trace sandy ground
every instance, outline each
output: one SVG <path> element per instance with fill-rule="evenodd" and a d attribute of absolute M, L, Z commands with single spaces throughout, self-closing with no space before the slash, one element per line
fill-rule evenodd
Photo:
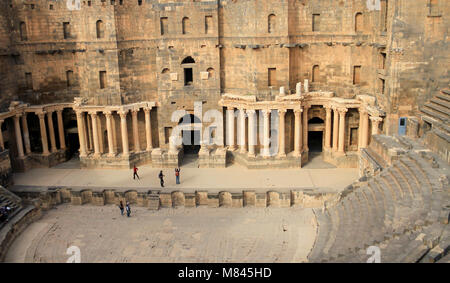
<path fill-rule="evenodd" d="M 358 178 L 358 171 L 354 169 L 335 168 L 315 169 L 304 168 L 300 169 L 260 170 L 251 170 L 238 166 L 234 166 L 224 169 L 213 169 L 181 168 L 181 185 L 175 185 L 174 169 L 164 169 L 166 190 L 170 191 L 177 190 L 185 192 L 194 192 L 198 190 L 206 190 L 213 193 L 225 190 L 231 192 L 242 192 L 242 190 L 254 190 L 258 192 L 266 192 L 271 189 L 281 192 L 287 192 L 293 189 L 320 189 L 329 192 L 339 192 Z M 52 186 L 58 186 L 74 188 L 111 188 L 119 190 L 126 190 L 131 188 L 144 191 L 151 189 L 161 189 L 158 177 L 160 169 L 145 166 L 139 167 L 140 180 L 132 180 L 132 170 L 125 170 L 93 169 L 85 170 L 73 168 L 68 168 L 70 164 L 46 169 L 34 169 L 27 172 L 14 174 L 14 184 L 18 186 L 30 187 L 35 186 L 45 187 Z"/>
<path fill-rule="evenodd" d="M 15 240 L 6 257 L 6 262 L 66 262 L 71 256 L 65 253 L 70 246 L 80 247 L 81 262 L 301 262 L 305 260 L 314 243 L 316 231 L 312 209 L 290 208 L 220 208 L 164 209 L 157 211 L 150 211 L 144 208 L 133 208 L 132 218 L 121 216 L 117 207 L 113 206 L 98 207 L 92 206 L 76 206 L 62 205 L 57 208 L 47 212 L 40 220 L 33 223 Z"/>

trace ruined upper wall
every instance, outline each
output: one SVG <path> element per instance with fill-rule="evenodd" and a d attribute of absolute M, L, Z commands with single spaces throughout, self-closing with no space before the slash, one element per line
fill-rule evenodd
<path fill-rule="evenodd" d="M 221 93 L 252 94 L 261 99 L 273 99 L 283 85 L 287 91 L 295 89 L 296 82 L 308 79 L 312 89 L 334 91 L 337 96 L 351 98 L 361 93 L 376 96 L 378 102 L 391 116 L 390 128 L 395 131 L 397 115 L 414 115 L 417 105 L 427 100 L 433 91 L 445 87 L 448 82 L 448 1 L 428 0 L 356 0 L 352 1 L 322 0 L 224 0 L 220 1 L 116 0 L 81 0 L 80 10 L 67 8 L 67 0 L 8 0 L 1 3 L 0 19 L 1 75 L 0 89 L 3 103 L 17 98 L 34 104 L 72 100 L 77 96 L 86 97 L 91 104 L 120 104 L 147 100 L 180 102 L 185 107 L 192 98 L 215 102 Z M 190 56 L 194 59 L 192 85 L 185 86 L 183 59 Z M 100 72 L 104 72 L 104 88 L 101 88 Z M 68 36 L 64 36 L 65 22 L 68 28 Z M 98 39 L 99 20 L 102 37 Z"/>

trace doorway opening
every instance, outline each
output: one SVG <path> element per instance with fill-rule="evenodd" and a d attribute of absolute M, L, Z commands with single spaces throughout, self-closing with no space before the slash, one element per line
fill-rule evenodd
<path fill-rule="evenodd" d="M 189 114 L 184 116 L 180 119 L 179 124 L 182 128 L 182 137 L 183 151 L 185 155 L 198 155 L 201 147 L 201 142 L 200 144 L 201 136 L 201 120 L 197 117 L 192 114 Z"/>
<path fill-rule="evenodd" d="M 308 135 L 308 143 L 309 151 L 312 152 L 316 152 L 321 153 L 323 150 L 323 131 L 310 131 Z"/>

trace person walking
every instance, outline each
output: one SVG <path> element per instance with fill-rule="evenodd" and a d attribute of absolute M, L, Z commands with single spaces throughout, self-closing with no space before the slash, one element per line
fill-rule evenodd
<path fill-rule="evenodd" d="M 124 213 L 124 206 L 122 201 L 120 201 L 119 206 L 120 212 L 121 210 L 121 214 L 123 217 Z"/>
<path fill-rule="evenodd" d="M 126 206 L 127 217 L 130 217 L 131 212 L 130 203 L 128 202 L 127 201 Z"/>
<path fill-rule="evenodd" d="M 137 178 L 136 177 L 140 180 L 138 173 L 137 174 L 138 169 L 135 164 L 133 170 L 134 174 L 133 175 L 133 179 Z"/>
<path fill-rule="evenodd" d="M 161 187 L 164 187 L 164 181 L 163 177 L 164 179 L 163 171 L 161 170 L 158 176 L 160 180 Z"/>
<path fill-rule="evenodd" d="M 176 180 L 176 184 L 180 184 L 180 168 L 176 168 L 175 171 Z"/>

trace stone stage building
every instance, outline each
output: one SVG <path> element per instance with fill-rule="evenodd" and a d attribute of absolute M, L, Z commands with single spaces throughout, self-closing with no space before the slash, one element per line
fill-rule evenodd
<path fill-rule="evenodd" d="M 224 167 L 230 162 L 237 162 L 249 168 L 269 168 L 300 167 L 308 162 L 312 152 L 321 152 L 325 160 L 339 167 L 358 167 L 361 151 L 369 146 L 374 134 L 420 135 L 429 128 L 427 123 L 418 118 L 420 107 L 449 85 L 448 1 L 434 0 L 361 0 L 347 1 L 325 0 L 224 0 L 220 1 L 116 0 L 5 0 L 0 3 L 0 149 L 9 153 L 1 155 L 1 164 L 10 161 L 13 170 L 21 171 L 40 166 L 53 166 L 79 154 L 82 166 L 90 168 L 122 168 L 151 163 L 156 167 L 173 167 L 181 164 L 185 154 L 198 155 L 199 167 Z M 216 111 L 221 119 L 209 119 L 207 112 Z M 173 134 L 182 121 L 189 121 L 179 133 Z M 183 137 L 183 144 L 178 146 L 172 142 L 179 135 Z M 11 168 L 2 166 L 2 173 L 10 174 Z"/>

